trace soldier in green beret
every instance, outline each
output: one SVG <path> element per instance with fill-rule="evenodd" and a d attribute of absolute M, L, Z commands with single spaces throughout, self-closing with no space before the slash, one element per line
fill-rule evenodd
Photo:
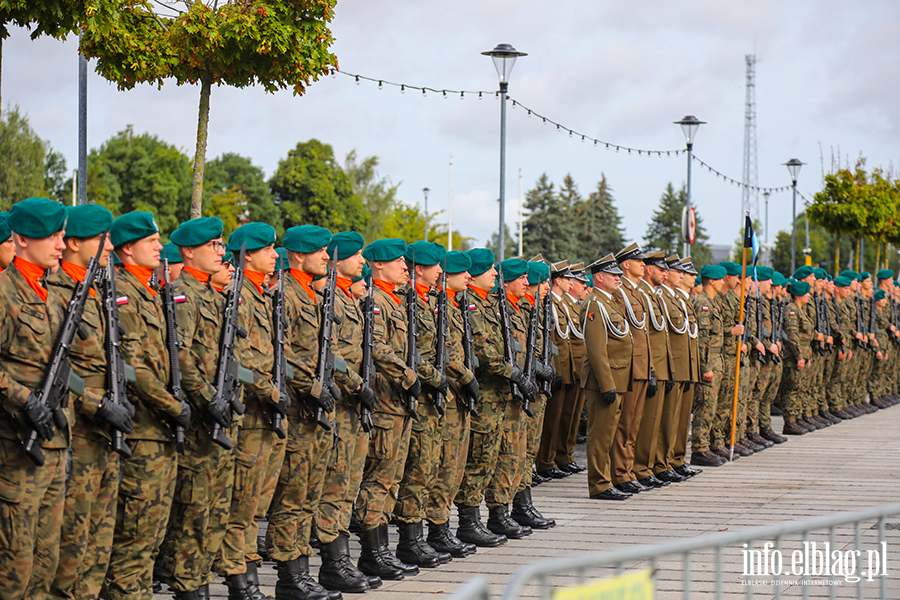
<path fill-rule="evenodd" d="M 355 505 L 362 551 L 358 563 L 359 569 L 366 574 L 392 580 L 419 573 L 418 567 L 398 560 L 388 549 L 388 516 L 393 508 L 392 491 L 399 483 L 408 450 L 412 419 L 422 388 L 415 371 L 407 366 L 408 353 L 416 350 L 408 347 L 407 315 L 402 306 L 402 300 L 395 292 L 408 281 L 408 266 L 404 256 L 407 249 L 407 243 L 400 239 L 382 239 L 368 245 L 363 251 L 363 256 L 369 263 L 372 273 L 374 304 L 374 325 L 373 360 L 377 375 L 375 379 L 375 408 L 372 415 L 373 427 L 363 475 Z"/>
<path fill-rule="evenodd" d="M 164 258 L 168 261 L 169 269 L 169 281 L 173 283 L 177 280 L 181 273 L 183 266 L 182 259 L 178 245 L 171 241 L 163 245 L 163 250 L 160 259 Z M 164 269 L 162 264 L 157 269 L 156 280 L 162 283 Z M 177 232 L 177 230 L 173 234 L 174 236 Z"/>
<path fill-rule="evenodd" d="M 13 260 L 15 256 L 15 245 L 12 236 L 12 232 L 9 226 L 8 219 L 9 212 L 0 212 L 0 272 L 6 269 Z"/>
<path fill-rule="evenodd" d="M 782 356 L 782 344 L 774 332 L 779 329 L 780 323 L 775 320 L 779 318 L 781 298 L 775 287 L 781 287 L 783 280 L 782 276 L 769 267 L 758 267 L 764 278 L 760 284 L 760 307 L 764 331 L 763 339 L 759 340 L 766 346 L 768 362 L 761 368 L 753 393 L 758 403 L 756 429 L 760 438 L 776 444 L 783 443 L 788 440 L 771 429 L 771 407 L 777 397 L 782 377 L 783 363 Z M 754 438 L 755 443 L 761 443 Z"/>
<path fill-rule="evenodd" d="M 61 204 L 42 198 L 30 198 L 13 206 L 8 220 L 16 248 L 15 259 L 0 276 L 0 385 L 3 389 L 3 416 L 0 420 L 0 451 L 3 457 L 3 493 L 0 499 L 0 511 L 4 515 L 6 535 L 0 536 L 0 597 L 16 599 L 41 597 L 47 593 L 57 568 L 66 484 L 66 451 L 70 437 L 68 417 L 62 410 L 53 415 L 36 395 L 44 375 L 41 365 L 49 361 L 64 313 L 53 303 L 48 301 L 48 291 L 43 282 L 45 270 L 57 265 L 65 246 L 63 239 L 66 220 L 65 208 Z M 37 432 L 46 463 L 38 467 L 22 450 L 22 441 L 32 430 Z"/>
<path fill-rule="evenodd" d="M 128 387 L 129 399 L 135 405 L 134 430 L 128 437 L 133 456 L 122 461 L 122 474 L 118 498 L 118 509 L 113 550 L 107 575 L 105 592 L 108 598 L 117 600 L 148 593 L 152 585 L 152 569 L 167 528 L 176 479 L 177 461 L 174 430 L 176 426 L 188 428 L 192 414 L 189 406 L 169 393 L 170 366 L 163 309 L 157 290 L 151 282 L 153 272 L 159 265 L 162 246 L 156 221 L 150 213 L 136 211 L 121 216 L 112 223 L 110 234 L 120 265 L 116 281 L 120 322 L 125 330 L 121 338 L 121 357 L 135 369 L 136 381 Z"/>
<path fill-rule="evenodd" d="M 368 265 L 364 265 L 361 273 L 351 279 L 351 283 L 349 290 L 353 298 L 360 299 L 367 294 L 371 277 L 371 270 Z"/>
<path fill-rule="evenodd" d="M 834 327 L 832 331 L 835 341 L 836 357 L 830 380 L 826 384 L 826 393 L 830 412 L 840 419 L 850 419 L 853 415 L 846 411 L 847 404 L 843 390 L 856 347 L 853 341 L 853 330 L 855 309 L 851 295 L 851 280 L 845 276 L 839 276 L 833 279 L 834 293 L 831 300 L 834 322 Z"/>
<path fill-rule="evenodd" d="M 93 287 L 85 305 L 82 321 L 87 337 L 75 336 L 68 360 L 74 372 L 86 382 L 82 394 L 70 393 L 72 418 L 71 463 L 60 544 L 60 561 L 50 590 L 54 597 L 99 597 L 107 570 L 116 519 L 116 501 L 119 485 L 119 460 L 110 442 L 115 431 L 125 434 L 131 433 L 133 408 L 105 401 L 107 382 L 106 325 L 100 296 Z M 112 212 L 99 205 L 84 204 L 66 208 L 67 217 L 65 243 L 60 270 L 47 278 L 49 293 L 48 300 L 63 314 L 73 296 L 77 282 L 83 281 L 89 264 L 103 243 L 99 261 L 100 268 L 106 269 L 113 246 L 107 234 L 113 222 Z"/>
<path fill-rule="evenodd" d="M 783 405 L 784 426 L 783 435 L 801 435 L 816 429 L 801 421 L 803 414 L 803 399 L 807 393 L 808 379 L 807 373 L 804 372 L 812 352 L 812 342 L 815 337 L 814 324 L 804 307 L 809 300 L 810 283 L 803 281 L 795 281 L 787 287 L 793 301 L 786 307 L 784 338 L 785 348 L 783 374 L 784 382 Z"/>
<path fill-rule="evenodd" d="M 333 326 L 335 350 L 346 362 L 347 374 L 336 379 L 341 391 L 341 399 L 335 403 L 333 425 L 337 443 L 333 444 L 316 517 L 317 536 L 321 543 L 322 566 L 319 571 L 319 583 L 326 589 L 352 593 L 358 593 L 379 587 L 382 583 L 380 577 L 364 575 L 350 560 L 349 530 L 353 501 L 359 488 L 370 437 L 361 424 L 361 414 L 364 409 L 370 414 L 374 407 L 375 396 L 370 386 L 360 379 L 363 357 L 363 330 L 365 317 L 352 289 L 356 278 L 361 281 L 367 269 L 362 253 L 365 242 L 363 236 L 356 232 L 349 231 L 336 234 L 332 237 L 327 249 L 330 259 L 329 268 L 337 270 L 335 302 L 334 306 L 337 319 Z"/>

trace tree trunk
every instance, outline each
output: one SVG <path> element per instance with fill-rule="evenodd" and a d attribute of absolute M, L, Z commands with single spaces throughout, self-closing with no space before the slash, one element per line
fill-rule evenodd
<path fill-rule="evenodd" d="M 2 50 L 3 40 L 4 39 L 0 38 L 0 83 L 2 83 Z M 3 110 L 2 105 L 2 94 L 0 94 L 0 113 L 1 115 Z"/>
<path fill-rule="evenodd" d="M 834 272 L 836 277 L 840 272 L 840 234 L 836 232 L 835 237 L 835 244 L 836 246 L 835 253 Z"/>
<path fill-rule="evenodd" d="M 210 73 L 206 73 L 201 80 L 201 90 L 199 108 L 197 139 L 193 168 L 193 176 L 190 218 L 201 218 L 202 212 L 203 183 L 205 162 L 205 155 L 208 137 L 209 105 L 212 78 Z"/>

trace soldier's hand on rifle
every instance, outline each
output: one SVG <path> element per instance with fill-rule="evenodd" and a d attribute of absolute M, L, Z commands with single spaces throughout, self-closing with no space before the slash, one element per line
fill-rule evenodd
<path fill-rule="evenodd" d="M 521 387 L 524 383 L 524 373 L 520 367 L 516 364 L 513 364 L 511 368 L 512 372 L 509 378 L 512 382 Z"/>
<path fill-rule="evenodd" d="M 136 413 L 136 409 L 134 405 L 123 395 L 122 395 L 120 399 L 121 404 L 128 412 L 131 419 L 134 419 Z"/>
<path fill-rule="evenodd" d="M 561 390 L 563 386 L 563 379 L 561 375 L 557 375 L 551 384 L 551 392 L 555 393 L 556 392 Z"/>
<path fill-rule="evenodd" d="M 462 388 L 465 392 L 469 398 L 470 398 L 474 401 L 477 401 L 480 391 L 480 387 L 476 378 L 472 378 L 472 380 L 466 384 L 463 385 Z"/>
<path fill-rule="evenodd" d="M 773 343 L 768 348 L 768 352 L 772 354 L 777 356 L 779 353 L 779 349 L 777 344 Z"/>
<path fill-rule="evenodd" d="M 223 399 L 217 399 L 206 404 L 206 409 L 209 414 L 221 427 L 226 428 L 230 426 L 230 404 Z"/>
<path fill-rule="evenodd" d="M 602 393 L 602 400 L 606 405 L 611 406 L 616 400 L 617 393 L 615 389 Z"/>
<path fill-rule="evenodd" d="M 864 337 L 862 333 L 860 332 L 856 332 L 855 334 L 855 338 L 858 340 L 863 341 Z"/>
<path fill-rule="evenodd" d="M 408 393 L 417 399 L 421 396 L 421 384 L 417 377 L 412 384 L 406 390 Z"/>
<path fill-rule="evenodd" d="M 189 426 L 191 418 L 191 410 L 189 405 L 185 402 L 181 402 L 181 409 L 179 415 L 173 418 L 174 423 L 186 429 Z"/>
<path fill-rule="evenodd" d="M 664 387 L 665 393 L 670 393 L 674 387 L 674 381 L 672 380 L 667 380 Z"/>
<path fill-rule="evenodd" d="M 538 392 L 538 388 L 532 381 L 524 380 L 522 384 L 517 384 L 521 392 L 530 402 L 534 402 L 536 398 Z"/>
<path fill-rule="evenodd" d="M 821 333 L 817 333 L 817 335 L 816 339 L 821 342 L 825 341 L 825 337 L 823 333 L 819 332 Z"/>
<path fill-rule="evenodd" d="M 797 366 L 798 370 L 802 370 L 805 366 L 806 365 L 806 361 L 803 359 L 801 359 L 797 361 Z"/>
<path fill-rule="evenodd" d="M 133 424 L 127 408 L 118 404 L 111 402 L 104 398 L 96 412 L 96 417 L 100 420 L 121 432 L 127 434 L 133 432 Z"/>
<path fill-rule="evenodd" d="M 551 365 L 545 365 L 540 362 L 535 362 L 536 370 L 536 374 L 537 378 L 544 382 L 551 383 L 555 377 L 556 373 L 555 368 Z"/>
<path fill-rule="evenodd" d="M 710 371 L 703 373 L 701 377 L 702 377 L 703 381 L 708 383 L 713 381 L 714 379 L 714 373 L 713 371 Z"/>
<path fill-rule="evenodd" d="M 834 341 L 833 336 L 827 336 L 825 340 L 828 345 L 833 345 L 834 343 Z"/>
<path fill-rule="evenodd" d="M 334 409 L 335 400 L 330 386 L 325 386 L 316 398 L 317 403 L 327 412 L 332 412 Z"/>
<path fill-rule="evenodd" d="M 23 408 L 23 410 L 39 435 L 44 439 L 48 441 L 52 439 L 54 434 L 51 411 L 34 395 L 30 394 Z"/>
<path fill-rule="evenodd" d="M 650 375 L 647 391 L 647 397 L 654 397 L 658 391 L 658 381 L 656 377 L 655 372 L 651 370 Z"/>
<path fill-rule="evenodd" d="M 757 342 L 756 347 L 757 351 L 761 354 L 765 355 L 766 353 L 766 349 L 763 343 L 761 342 Z"/>
<path fill-rule="evenodd" d="M 876 359 L 881 360 L 883 360 L 884 356 L 882 352 L 881 351 L 877 351 L 876 354 Z"/>
<path fill-rule="evenodd" d="M 365 384 L 361 384 L 359 388 L 354 392 L 361 406 L 371 412 L 374 411 L 375 395 L 371 387 Z"/>
<path fill-rule="evenodd" d="M 738 336 L 743 335 L 744 331 L 744 325 L 740 323 L 738 324 L 737 324 L 731 328 L 731 335 L 734 336 Z"/>

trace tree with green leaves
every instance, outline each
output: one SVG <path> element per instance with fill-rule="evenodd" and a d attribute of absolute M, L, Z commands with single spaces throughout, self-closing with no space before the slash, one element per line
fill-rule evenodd
<path fill-rule="evenodd" d="M 17 106 L 0 115 L 0 210 L 6 211 L 14 204 L 26 198 L 36 196 L 47 196 L 59 200 L 65 188 L 65 176 L 66 168 L 64 158 L 50 147 L 49 143 L 39 137 L 31 127 L 26 116 L 20 113 Z"/>
<path fill-rule="evenodd" d="M 153 3 L 149 0 L 110 0 L 86 16 L 81 39 L 81 53 L 97 60 L 97 72 L 124 91 L 140 83 L 161 84 L 171 77 L 178 84 L 200 84 L 198 128 L 194 161 L 190 216 L 201 217 L 204 167 L 208 132 L 211 85 L 227 85 L 241 88 L 258 83 L 268 92 L 291 88 L 295 95 L 303 95 L 308 84 L 337 66 L 337 58 L 328 50 L 334 39 L 328 25 L 333 18 L 336 0 L 233 0 L 225 3 L 214 0 L 183 0 L 179 3 Z"/>
<path fill-rule="evenodd" d="M 518 240 L 512 234 L 508 224 L 504 224 L 504 257 L 499 257 L 499 237 L 497 231 L 493 232 L 485 247 L 493 251 L 498 260 L 501 260 L 515 256 L 518 250 Z M 524 250 L 529 256 L 537 253 L 538 251 L 530 249 L 526 243 Z"/>
<path fill-rule="evenodd" d="M 533 188 L 526 193 L 524 209 L 529 213 L 523 224 L 523 247 L 529 255 L 540 253 L 545 259 L 555 262 L 571 258 L 574 247 L 575 224 L 569 217 L 567 205 L 556 192 L 553 184 L 546 174 L 542 174 Z M 568 188 L 567 193 L 570 200 L 577 193 L 577 189 Z"/>
<path fill-rule="evenodd" d="M 396 196 L 400 184 L 393 184 L 388 177 L 380 177 L 377 170 L 378 162 L 378 156 L 372 156 L 360 161 L 354 149 L 345 157 L 344 170 L 350 179 L 355 194 L 361 201 L 368 215 L 368 222 L 360 231 L 366 240 L 375 240 L 386 237 L 385 232 L 388 222 L 396 210 L 400 210 Z"/>
<path fill-rule="evenodd" d="M 686 190 L 684 186 L 676 193 L 673 186 L 670 182 L 661 196 L 659 207 L 654 213 L 645 235 L 645 250 L 660 250 L 669 254 L 682 253 L 682 237 L 681 230 L 682 214 L 686 201 Z M 699 212 L 695 205 L 696 231 L 695 242 L 691 248 L 693 263 L 698 268 L 710 263 L 712 259 L 712 253 L 708 244 L 709 237 L 703 225 Z"/>
<path fill-rule="evenodd" d="M 313 223 L 335 231 L 364 229 L 368 221 L 368 216 L 361 200 L 354 192 L 350 178 L 335 159 L 332 147 L 315 139 L 301 142 L 280 161 L 277 169 L 270 181 L 270 189 L 282 214 L 284 227 Z"/>
<path fill-rule="evenodd" d="M 225 223 L 225 235 L 244 222 L 253 221 L 263 222 L 273 225 L 280 237 L 284 232 L 280 211 L 266 181 L 263 169 L 253 164 L 251 159 L 235 153 L 226 153 L 208 162 L 205 169 L 204 184 L 205 191 L 204 202 L 206 215 L 220 217 Z M 229 223 L 235 224 L 232 228 Z"/>
<path fill-rule="evenodd" d="M 576 225 L 576 232 L 574 240 L 575 247 L 573 257 L 577 260 L 588 264 L 609 253 L 616 253 L 625 246 L 625 240 L 621 217 L 618 212 L 609 186 L 605 174 L 601 174 L 596 190 L 590 193 L 587 199 L 573 206 L 570 210 L 572 218 Z"/>

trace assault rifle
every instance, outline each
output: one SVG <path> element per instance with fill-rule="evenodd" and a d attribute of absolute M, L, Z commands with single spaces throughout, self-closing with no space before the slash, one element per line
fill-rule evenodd
<path fill-rule="evenodd" d="M 877 332 L 876 321 L 876 309 L 874 295 L 874 290 L 872 296 L 869 301 L 869 313 L 868 334 L 874 338 Z M 875 353 L 879 352 L 880 350 L 875 344 L 870 342 L 868 347 Z"/>
<path fill-rule="evenodd" d="M 842 352 L 846 352 L 846 341 L 840 331 L 842 327 L 840 312 L 836 296 L 833 295 L 831 299 L 832 301 L 832 307 L 834 311 L 835 315 L 835 319 L 837 323 L 838 329 L 838 333 L 834 340 L 839 342 L 841 346 L 840 351 Z"/>
<path fill-rule="evenodd" d="M 107 362 L 106 394 L 105 401 L 120 405 L 125 405 L 126 375 L 126 367 L 120 353 L 121 341 L 121 336 L 124 330 L 118 319 L 118 306 L 116 290 L 115 273 L 113 262 L 110 256 L 107 264 L 105 278 L 101 285 L 103 292 L 103 305 L 106 329 L 106 338 L 105 342 Z M 124 440 L 123 432 L 113 426 L 111 430 L 114 451 L 124 458 L 131 458 L 132 452 Z"/>
<path fill-rule="evenodd" d="M 535 382 L 536 372 L 536 351 L 538 319 L 538 305 L 536 300 L 535 306 L 531 309 L 526 335 L 525 365 L 523 377 L 526 381 Z M 522 404 L 523 411 L 530 417 L 534 417 L 534 413 L 529 403 L 532 399 L 528 395 L 523 393 L 524 400 Z M 505 299 L 501 297 L 501 304 L 505 304 Z"/>
<path fill-rule="evenodd" d="M 862 333 L 866 331 L 864 312 L 864 302 L 861 295 L 857 289 L 855 298 L 856 308 L 856 331 Z M 858 347 L 865 349 L 869 347 L 868 339 L 857 339 L 857 343 Z"/>
<path fill-rule="evenodd" d="M 418 311 L 416 285 L 415 262 L 413 253 L 412 267 L 409 271 L 409 286 L 406 295 L 408 324 L 407 322 L 407 345 L 408 349 L 407 354 L 407 366 L 412 372 L 417 374 L 417 370 L 419 359 L 416 343 L 418 335 Z M 416 398 L 412 393 L 407 393 L 407 408 L 408 412 L 413 419 L 418 419 L 418 415 L 416 411 Z"/>
<path fill-rule="evenodd" d="M 501 324 L 501 331 L 504 347 L 504 355 L 506 364 L 515 372 L 519 368 L 517 362 L 515 341 L 512 337 L 509 311 L 504 293 L 503 280 L 502 265 L 498 263 L 498 270 L 500 282 L 498 285 L 499 290 L 498 295 L 498 301 Z M 530 399 L 524 394 L 516 383 L 510 380 L 510 390 L 514 400 L 521 403 L 524 411 L 530 414 L 534 414 L 530 407 Z"/>
<path fill-rule="evenodd" d="M 185 399 L 182 386 L 182 380 L 178 355 L 178 348 L 180 344 L 178 340 L 176 309 L 176 302 L 170 279 L 169 263 L 167 258 L 162 257 L 163 271 L 163 285 L 162 289 L 163 305 L 166 324 L 166 341 L 170 370 L 170 376 L 169 391 L 176 400 L 183 403 Z M 184 454 L 185 450 L 184 426 L 175 424 L 176 450 L 179 454 Z"/>
<path fill-rule="evenodd" d="M 90 259 L 84 280 L 76 282 L 75 288 L 62 323 L 42 381 L 39 389 L 38 400 L 49 409 L 53 416 L 56 427 L 65 428 L 67 423 L 65 415 L 62 409 L 66 406 L 71 367 L 68 361 L 69 352 L 76 333 L 83 339 L 87 337 L 87 332 L 81 324 L 85 303 L 99 268 L 99 259 L 103 251 L 108 233 L 102 235 L 96 255 Z M 43 466 L 45 459 L 38 440 L 39 434 L 36 429 L 31 429 L 24 443 L 24 452 L 38 466 Z"/>
<path fill-rule="evenodd" d="M 755 332 L 759 340 L 764 344 L 765 337 L 762 322 L 762 307 L 759 294 L 758 286 L 757 285 L 755 303 L 755 322 L 756 328 Z M 753 352 L 757 360 L 760 364 L 768 364 L 767 354 L 761 352 L 755 348 L 750 352 Z"/>
<path fill-rule="evenodd" d="M 773 291 L 772 296 L 769 300 L 769 310 L 771 327 L 769 341 L 770 345 L 777 345 L 779 340 L 778 335 L 779 314 L 780 310 L 780 300 Z M 779 354 L 772 354 L 771 357 L 773 364 L 779 364 L 781 361 Z"/>
<path fill-rule="evenodd" d="M 820 294 L 817 292 L 813 292 L 813 304 L 815 312 L 815 331 L 824 334 L 825 328 L 820 299 Z M 813 351 L 819 354 L 825 354 L 826 350 L 826 345 L 824 340 L 820 341 L 814 339 L 813 344 Z"/>
<path fill-rule="evenodd" d="M 550 310 L 551 302 L 551 291 L 549 288 L 542 301 L 539 292 L 536 296 L 536 306 L 540 306 L 542 313 L 542 365 L 545 371 L 550 369 L 552 365 L 552 357 L 554 346 L 551 339 L 552 325 Z M 549 399 L 552 394 L 551 388 L 552 384 L 550 381 L 542 381 L 541 392 Z"/>
<path fill-rule="evenodd" d="M 367 287 L 367 293 L 362 302 L 362 310 L 364 318 L 362 348 L 362 361 L 360 373 L 364 385 L 372 388 L 374 383 L 374 369 L 372 353 L 372 347 L 374 335 L 374 311 L 375 307 L 374 296 L 374 286 L 370 278 Z M 361 403 L 360 410 L 360 420 L 362 428 L 366 433 L 370 433 L 373 426 L 371 410 Z"/>
<path fill-rule="evenodd" d="M 447 352 L 448 300 L 446 288 L 447 282 L 447 274 L 445 270 L 442 275 L 441 288 L 437 294 L 436 326 L 437 330 L 435 344 L 435 367 L 443 379 L 446 375 Z M 433 401 L 435 408 L 440 416 L 444 416 L 445 410 L 443 405 L 444 399 L 444 393 L 438 389 L 433 396 Z"/>
<path fill-rule="evenodd" d="M 273 430 L 280 439 L 286 439 L 286 432 L 283 425 L 284 413 L 280 407 L 288 404 L 288 395 L 286 382 L 288 367 L 285 350 L 287 321 L 285 315 L 284 268 L 278 270 L 277 279 L 277 284 L 274 301 L 274 359 L 273 378 L 274 384 L 279 393 L 279 403 L 273 410 L 272 414 Z"/>
<path fill-rule="evenodd" d="M 319 331 L 319 354 L 316 379 L 323 391 L 316 404 L 315 417 L 317 424 L 327 431 L 332 431 L 332 425 L 325 414 L 334 410 L 334 403 L 340 399 L 340 395 L 334 383 L 335 361 L 335 356 L 332 349 L 332 331 L 334 323 L 339 323 L 340 319 L 335 313 L 334 307 L 337 272 L 337 247 L 335 247 L 332 259 L 333 266 L 328 272 L 326 285 L 323 291 L 323 298 L 321 310 L 321 321 Z M 331 393 L 331 401 L 323 404 L 321 398 L 327 397 L 326 389 Z"/>
<path fill-rule="evenodd" d="M 458 305 L 461 312 L 463 327 L 463 332 L 462 339 L 464 354 L 464 363 L 466 368 L 474 375 L 478 362 L 473 346 L 472 327 L 469 311 L 468 292 L 463 290 L 457 296 Z M 477 409 L 477 405 L 478 397 L 467 394 L 467 398 L 466 407 L 471 415 L 475 417 L 479 416 Z"/>

